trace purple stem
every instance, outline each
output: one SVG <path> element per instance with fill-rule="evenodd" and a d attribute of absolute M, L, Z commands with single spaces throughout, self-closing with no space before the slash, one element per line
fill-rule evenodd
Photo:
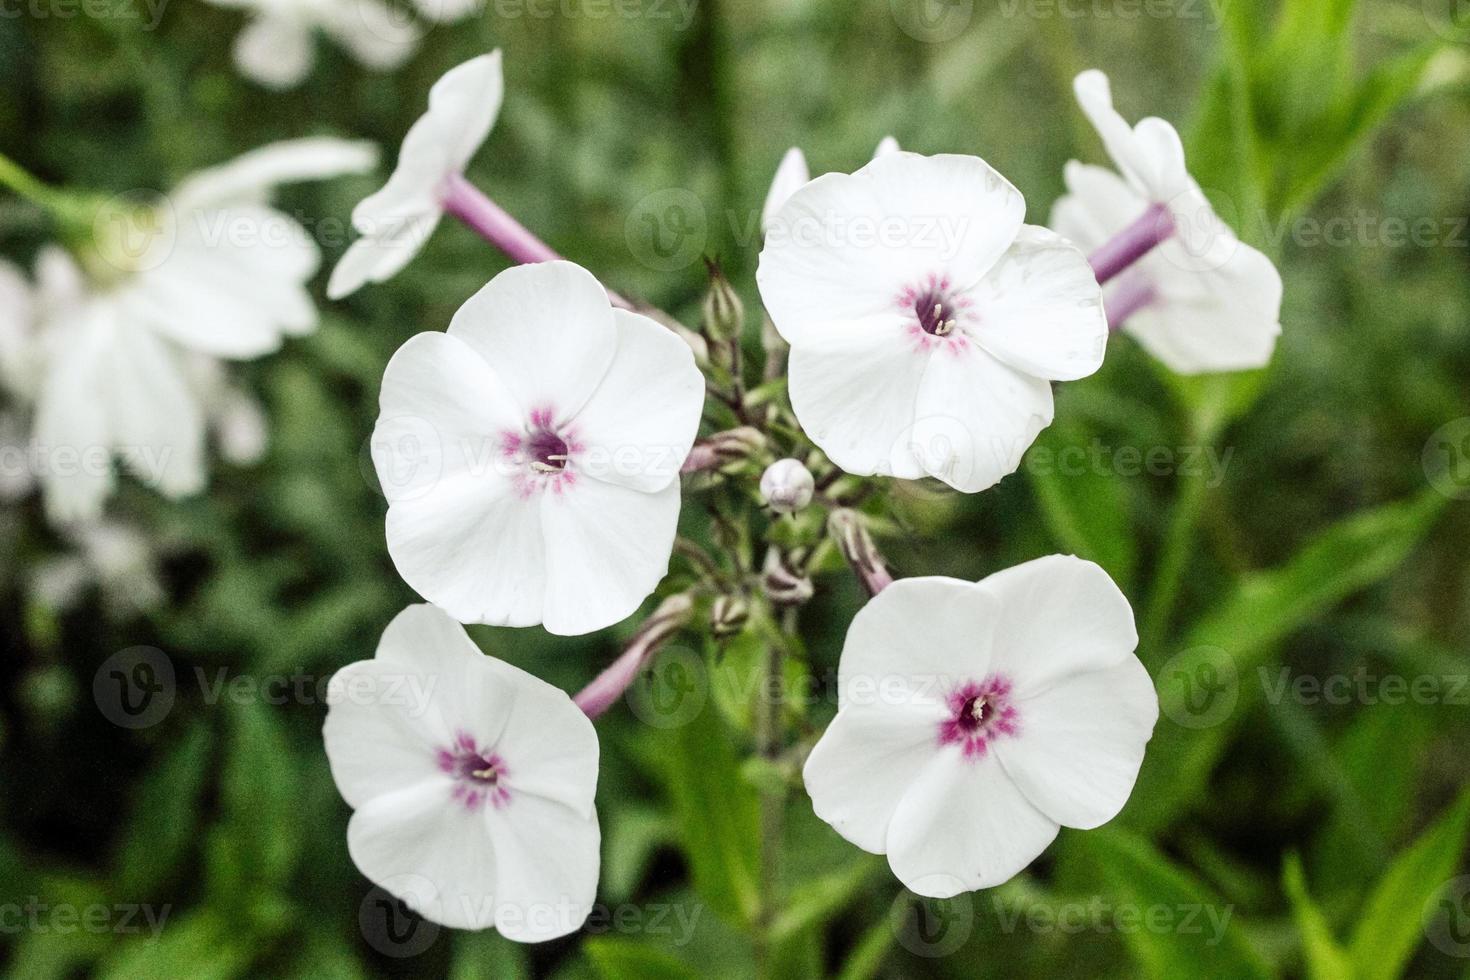
<path fill-rule="evenodd" d="M 687 623 L 692 613 L 693 603 L 687 595 L 677 594 L 665 600 L 641 627 L 624 652 L 581 691 L 574 696 L 573 701 L 590 719 L 596 719 L 619 699 L 665 642 Z"/>
<path fill-rule="evenodd" d="M 1142 215 L 1095 251 L 1089 258 L 1099 284 L 1104 284 L 1125 270 L 1173 234 L 1176 228 L 1171 214 L 1165 205 L 1155 203 L 1149 205 Z"/>
<path fill-rule="evenodd" d="M 515 262 L 521 264 L 560 260 L 560 255 L 460 174 L 453 174 L 444 182 L 442 200 L 445 211 L 459 220 Z M 607 290 L 610 302 L 624 309 L 633 309 L 633 305 L 611 290 Z"/>
<path fill-rule="evenodd" d="M 1119 282 L 1113 290 L 1105 305 L 1110 331 L 1117 332 L 1129 317 L 1155 300 L 1156 294 L 1154 287 L 1146 281 L 1136 276 Z"/>

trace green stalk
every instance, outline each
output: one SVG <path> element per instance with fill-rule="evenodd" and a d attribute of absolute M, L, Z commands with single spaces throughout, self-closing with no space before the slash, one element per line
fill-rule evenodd
<path fill-rule="evenodd" d="M 1203 474 L 1181 475 L 1182 486 L 1173 507 L 1157 572 L 1150 591 L 1141 636 L 1143 643 L 1156 648 L 1164 643 L 1193 545 L 1197 537 L 1195 533 L 1206 496 L 1206 482 Z"/>
<path fill-rule="evenodd" d="M 758 897 L 754 942 L 757 978 L 771 977 L 773 927 L 779 915 L 780 863 L 786 795 L 785 782 L 763 779 L 759 795 L 759 827 L 760 835 Z M 784 661 L 785 651 L 784 638 L 794 627 L 793 610 L 786 610 L 780 637 L 768 642 L 757 702 L 756 735 L 756 752 L 767 765 L 774 766 L 779 763 L 783 741 Z"/>

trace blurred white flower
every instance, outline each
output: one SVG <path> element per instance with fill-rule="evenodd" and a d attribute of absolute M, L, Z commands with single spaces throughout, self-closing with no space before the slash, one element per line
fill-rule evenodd
<path fill-rule="evenodd" d="M 756 278 L 771 321 L 791 347 L 789 386 L 793 407 L 805 432 L 839 467 L 854 474 L 882 474 L 911 479 L 931 475 L 966 493 L 985 489 L 1016 469 L 1025 450 L 1053 417 L 1051 380 L 1074 380 L 1099 368 L 1108 336 L 1099 286 L 1083 254 L 1058 234 L 1023 223 L 1024 203 L 1019 192 L 979 157 L 893 152 L 880 156 L 852 175 L 827 173 L 794 193 L 768 228 Z"/>
<path fill-rule="evenodd" d="M 811 178 L 807 162 L 800 148 L 792 147 L 786 153 L 780 162 L 764 203 L 761 219 L 762 231 L 768 229 L 775 216 L 794 192 L 809 183 Z M 897 140 L 891 136 L 885 136 L 875 149 L 873 159 L 901 150 Z"/>
<path fill-rule="evenodd" d="M 213 437 L 222 458 L 233 465 L 246 466 L 259 462 L 264 456 L 268 447 L 269 431 L 265 410 L 256 397 L 231 379 L 223 362 L 205 355 L 190 352 L 183 363 L 190 384 L 203 409 L 207 426 Z"/>
<path fill-rule="evenodd" d="M 104 520 L 64 526 L 62 534 L 72 548 L 70 553 L 43 560 L 31 571 L 29 591 L 33 600 L 53 611 L 64 611 L 77 603 L 88 588 L 98 587 L 103 603 L 111 615 L 120 616 L 153 610 L 163 602 L 165 594 L 158 572 L 158 556 L 148 538 L 137 528 L 119 521 Z"/>
<path fill-rule="evenodd" d="M 501 55 L 498 50 L 475 58 L 448 71 L 431 89 L 428 111 L 415 122 L 404 138 L 396 168 L 383 188 L 358 203 L 352 214 L 352 224 L 362 236 L 348 248 L 330 276 L 327 292 L 332 299 L 344 297 L 369 282 L 384 282 L 408 264 L 432 233 L 444 213 L 452 182 L 462 178 L 463 169 L 485 140 L 498 115 L 504 94 Z"/>
<path fill-rule="evenodd" d="M 315 31 L 320 31 L 347 50 L 355 60 L 371 70 L 388 71 L 399 67 L 415 50 L 424 32 L 410 17 L 381 0 L 209 0 L 217 6 L 246 10 L 249 20 L 236 37 L 233 52 L 237 68 L 246 77 L 271 89 L 286 89 L 298 85 L 309 75 L 315 59 Z M 426 0 L 421 6 L 432 9 L 434 0 Z"/>
<path fill-rule="evenodd" d="M 386 542 L 397 569 L 411 587 L 461 621 L 521 626 L 542 623 L 554 634 L 580 634 L 610 625 L 633 613 L 666 573 L 680 504 L 679 472 L 699 425 L 705 386 L 688 347 L 673 333 L 642 315 L 611 308 L 606 292 L 589 272 L 568 261 L 512 267 L 497 276 L 459 309 L 445 333 L 421 333 L 404 344 L 387 365 L 372 448 L 377 472 L 389 504 Z"/>
<path fill-rule="evenodd" d="M 1255 368 L 1268 364 L 1280 332 L 1281 278 L 1269 258 L 1239 240 L 1218 215 L 1186 168 L 1180 136 L 1168 122 L 1150 116 L 1131 128 L 1113 107 L 1107 76 L 1093 69 L 1079 75 L 1074 84 L 1078 101 L 1097 130 L 1122 176 L 1100 167 L 1069 161 L 1064 173 L 1068 194 L 1056 201 L 1049 225 L 1096 257 L 1100 248 L 1128 237 L 1131 230 L 1162 241 L 1106 284 L 1105 300 L 1111 324 L 1128 332 L 1170 369 L 1185 374 Z"/>
<path fill-rule="evenodd" d="M 56 522 L 95 520 L 115 484 L 114 457 L 143 482 L 172 498 L 198 492 L 206 480 L 204 441 L 207 418 L 219 426 L 222 446 L 234 460 L 259 456 L 259 414 L 222 378 L 203 386 L 190 358 L 254 358 L 278 348 L 284 336 L 306 333 L 316 325 L 316 310 L 305 284 L 320 264 L 317 246 L 297 222 L 266 204 L 276 184 L 365 171 L 377 157 L 371 145 L 323 138 L 276 143 L 187 178 L 160 202 L 134 203 L 118 199 L 102 210 L 97 223 L 93 275 L 90 281 L 64 251 L 44 250 L 36 268 L 34 345 L 17 388 L 36 400 L 30 458 L 45 493 L 47 514 Z"/>
<path fill-rule="evenodd" d="M 788 458 L 773 462 L 763 473 L 759 485 L 762 498 L 776 513 L 793 513 L 807 507 L 813 498 L 815 487 L 813 475 L 799 460 Z"/>
<path fill-rule="evenodd" d="M 1062 825 L 1089 830 L 1115 817 L 1132 791 L 1158 712 L 1157 693 L 1134 651 L 1137 639 L 1131 607 L 1101 567 L 1069 556 L 1047 556 L 995 574 L 977 583 L 937 577 L 898 580 L 868 602 L 851 624 L 839 665 L 839 713 L 812 751 L 803 773 L 817 815 L 861 849 L 887 856 L 896 877 L 917 894 L 940 898 L 1000 884 L 1022 870 L 1049 845 Z"/>
<path fill-rule="evenodd" d="M 590 912 L 598 880 L 600 835 L 594 801 L 598 772 L 598 740 L 591 722 L 564 692 L 509 664 L 482 654 L 459 625 L 434 606 L 414 605 L 401 612 L 385 630 L 374 659 L 347 665 L 332 678 L 323 736 L 332 775 L 343 798 L 355 810 L 348 826 L 348 850 L 359 871 L 429 920 L 455 928 L 495 928 L 508 939 L 525 942 L 546 941 L 577 930 Z"/>

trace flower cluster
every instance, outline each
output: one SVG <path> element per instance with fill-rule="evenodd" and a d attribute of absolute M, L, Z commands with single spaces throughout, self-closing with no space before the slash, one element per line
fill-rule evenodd
<path fill-rule="evenodd" d="M 578 929 L 597 885 L 597 742 L 589 721 L 610 708 L 661 646 L 706 608 L 716 638 L 744 630 L 753 606 L 792 612 L 813 595 L 809 509 L 831 508 L 825 528 L 873 597 L 852 623 L 840 661 L 838 714 L 807 756 L 802 777 L 817 814 L 858 847 L 887 856 L 896 876 L 915 893 L 941 897 L 1002 883 L 1021 871 L 1066 827 L 1093 828 L 1115 817 L 1129 798 L 1159 711 L 1127 600 L 1099 566 L 1070 556 L 1046 556 L 973 583 L 944 578 L 893 578 L 856 510 L 863 477 L 934 478 L 962 492 L 984 491 L 1011 473 L 1054 412 L 1052 386 L 1097 372 L 1113 329 L 1121 326 L 1173 369 L 1191 371 L 1257 366 L 1269 353 L 1281 291 L 1271 264 L 1213 219 L 1205 239 L 1183 233 L 1210 212 L 1167 123 L 1150 119 L 1131 129 L 1115 115 L 1101 74 L 1079 76 L 1078 95 L 1124 177 L 1073 163 L 1051 229 L 1026 224 L 1022 193 L 978 156 L 906 152 L 889 137 L 861 170 L 812 177 L 800 149 L 783 158 L 765 203 L 757 284 L 769 321 L 764 381 L 786 378 L 790 409 L 745 387 L 742 304 L 716 266 L 699 342 L 665 313 L 632 306 L 539 240 L 470 183 L 463 170 L 492 127 L 504 91 L 498 51 L 455 68 L 433 87 L 427 112 L 407 133 L 394 176 L 352 215 L 361 236 L 333 272 L 330 294 L 340 297 L 402 270 L 444 214 L 460 219 L 517 262 L 468 299 L 443 331 L 420 334 L 404 344 L 385 370 L 372 456 L 387 499 L 387 547 L 400 574 L 425 600 L 390 624 L 375 659 L 342 670 L 384 684 L 406 671 L 438 691 L 426 705 L 334 701 L 324 731 L 335 780 L 353 809 L 348 848 L 362 872 L 431 920 L 530 940 Z M 472 647 L 458 623 L 541 626 L 555 634 L 587 633 L 625 620 L 661 585 L 674 551 L 683 473 L 693 493 L 760 478 L 740 495 L 761 502 L 770 528 L 762 567 L 682 543 L 699 585 L 664 598 L 621 657 L 573 699 Z M 702 417 L 739 423 L 695 442 Z M 781 740 L 765 731 L 762 752 Z"/>

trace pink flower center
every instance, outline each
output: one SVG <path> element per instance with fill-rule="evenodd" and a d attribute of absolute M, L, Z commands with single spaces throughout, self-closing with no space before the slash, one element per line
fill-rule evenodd
<path fill-rule="evenodd" d="M 967 682 L 949 694 L 946 702 L 951 715 L 939 723 L 938 742 L 941 746 L 955 744 L 961 746 L 965 759 L 979 759 L 985 755 L 991 742 L 996 738 L 1015 735 L 1019 730 L 1019 714 L 1011 699 L 1011 681 L 1003 675 L 993 674 L 978 682 Z"/>
<path fill-rule="evenodd" d="M 504 761 L 493 751 L 479 748 L 472 736 L 458 730 L 453 747 L 438 750 L 437 761 L 439 770 L 451 776 L 455 784 L 450 796 L 470 810 L 477 810 L 487 801 L 497 810 L 510 802 L 511 794 L 502 782 L 508 771 Z"/>
<path fill-rule="evenodd" d="M 576 472 L 568 466 L 583 447 L 577 441 L 570 425 L 555 423 L 555 410 L 548 407 L 532 410 L 523 432 L 503 432 L 501 436 L 501 453 L 512 470 L 512 476 L 518 495 L 523 499 L 529 498 L 536 491 L 547 488 L 558 494 L 575 482 Z"/>
<path fill-rule="evenodd" d="M 931 273 L 919 282 L 904 288 L 896 298 L 895 306 L 912 317 L 911 325 L 926 336 L 944 338 L 954 333 L 961 324 L 973 318 L 970 298 L 954 290 L 948 275 Z"/>

